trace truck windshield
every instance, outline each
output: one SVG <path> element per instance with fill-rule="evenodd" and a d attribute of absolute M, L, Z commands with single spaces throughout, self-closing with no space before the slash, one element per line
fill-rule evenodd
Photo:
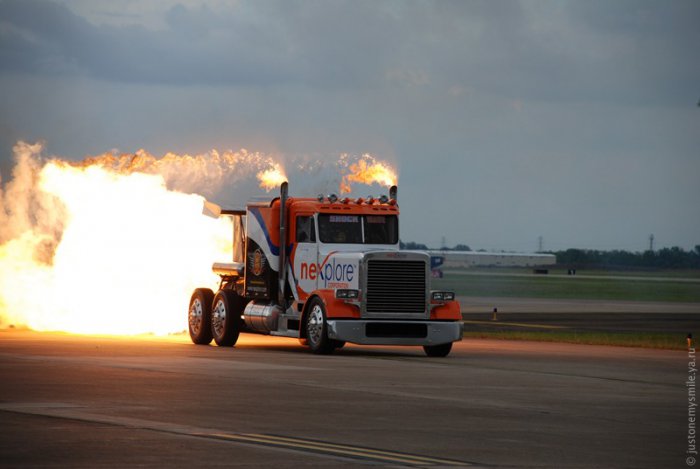
<path fill-rule="evenodd" d="M 319 235 L 322 243 L 372 244 L 396 244 L 398 240 L 398 219 L 396 215 L 350 215 L 318 214 Z"/>

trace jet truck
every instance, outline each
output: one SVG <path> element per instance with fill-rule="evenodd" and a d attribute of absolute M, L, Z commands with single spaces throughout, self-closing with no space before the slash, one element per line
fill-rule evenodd
<path fill-rule="evenodd" d="M 234 346 L 241 332 L 297 338 L 314 353 L 329 354 L 347 344 L 422 346 L 429 357 L 443 357 L 449 355 L 453 343 L 462 339 L 463 325 L 460 307 L 452 291 L 431 290 L 430 256 L 424 252 L 399 250 L 399 211 L 396 186 L 391 187 L 388 196 L 360 198 L 340 198 L 335 195 L 301 198 L 288 196 L 287 182 L 281 184 L 279 197 L 249 202 L 245 209 L 225 209 L 205 201 L 205 213 L 214 216 L 230 216 L 233 220 L 233 262 L 214 263 L 213 270 L 221 279 L 217 294 L 207 288 L 196 288 L 191 297 L 188 313 L 189 334 L 194 344 L 208 344 L 213 340 L 220 346 Z"/>

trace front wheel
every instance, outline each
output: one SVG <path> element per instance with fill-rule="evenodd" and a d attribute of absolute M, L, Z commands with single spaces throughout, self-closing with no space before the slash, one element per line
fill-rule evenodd
<path fill-rule="evenodd" d="M 211 314 L 211 333 L 217 345 L 222 346 L 233 346 L 237 341 L 241 328 L 241 315 L 245 306 L 243 299 L 234 292 L 230 290 L 220 290 L 214 298 Z"/>
<path fill-rule="evenodd" d="M 425 352 L 428 357 L 446 357 L 450 353 L 452 346 L 452 342 L 449 343 L 431 346 L 423 346 Z"/>
<path fill-rule="evenodd" d="M 306 343 L 312 352 L 318 354 L 329 354 L 333 352 L 334 348 L 334 341 L 328 338 L 325 307 L 322 301 L 318 298 L 314 298 L 309 307 L 309 311 L 304 322 L 306 338 Z"/>
<path fill-rule="evenodd" d="M 192 294 L 189 306 L 188 315 L 188 326 L 189 334 L 193 343 L 203 345 L 209 344 L 212 340 L 211 325 L 211 311 L 214 294 L 212 290 L 205 288 L 198 288 Z"/>

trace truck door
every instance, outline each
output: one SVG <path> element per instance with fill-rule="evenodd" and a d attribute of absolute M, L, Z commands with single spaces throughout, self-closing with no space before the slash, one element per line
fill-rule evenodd
<path fill-rule="evenodd" d="M 298 285 L 297 291 L 300 301 L 304 301 L 308 296 L 312 292 L 317 288 L 318 277 L 319 273 L 318 268 L 318 249 L 315 218 L 313 213 L 306 214 L 297 214 L 295 220 L 295 241 L 294 258 L 293 262 L 294 272 Z"/>

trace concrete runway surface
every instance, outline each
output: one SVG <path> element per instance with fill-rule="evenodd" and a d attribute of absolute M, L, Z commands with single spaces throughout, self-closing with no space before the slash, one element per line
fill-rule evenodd
<path fill-rule="evenodd" d="M 420 348 L 347 346 L 332 356 L 314 356 L 293 340 L 243 334 L 236 348 L 191 345 L 188 337 L 148 338 L 87 337 L 11 330 L 0 331 L 0 465 L 4 467 L 316 467 L 366 467 L 373 464 L 394 467 L 631 467 L 640 468 L 685 467 L 688 426 L 688 352 L 524 342 L 466 340 L 457 344 L 449 358 L 426 358 Z"/>

